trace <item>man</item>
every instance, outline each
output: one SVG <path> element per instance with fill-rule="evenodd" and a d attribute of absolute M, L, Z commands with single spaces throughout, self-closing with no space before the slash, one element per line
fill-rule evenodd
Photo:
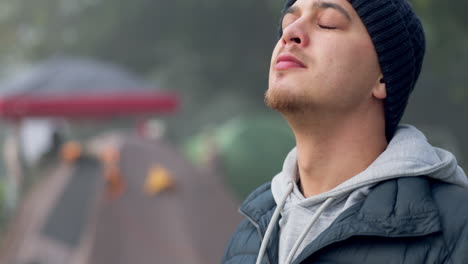
<path fill-rule="evenodd" d="M 419 76 L 425 49 L 424 33 L 420 22 L 410 5 L 404 0 L 288 0 L 282 13 L 280 37 L 272 56 L 268 90 L 265 97 L 266 104 L 281 113 L 288 122 L 296 137 L 296 148 L 291 151 L 284 162 L 283 169 L 272 181 L 258 188 L 246 200 L 239 210 L 245 217 L 232 238 L 225 252 L 223 263 L 468 263 L 468 196 L 466 176 L 451 153 L 431 146 L 422 133 L 412 126 L 398 126 L 410 94 Z"/>

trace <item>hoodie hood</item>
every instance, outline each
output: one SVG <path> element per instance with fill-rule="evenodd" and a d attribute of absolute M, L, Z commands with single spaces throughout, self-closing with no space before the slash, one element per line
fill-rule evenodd
<path fill-rule="evenodd" d="M 402 177 L 425 176 L 468 188 L 468 181 L 464 172 L 459 166 L 454 156 L 450 152 L 430 145 L 423 133 L 412 126 L 406 125 L 400 125 L 395 135 L 385 150 L 368 168 L 329 191 L 307 198 L 303 196 L 297 185 L 297 152 L 295 148 L 290 152 L 285 160 L 282 171 L 273 178 L 271 188 L 274 199 L 277 205 L 281 207 L 279 254 L 280 263 L 288 263 L 308 244 L 312 241 L 332 223 L 341 212 L 366 198 L 371 188 L 380 182 Z"/>

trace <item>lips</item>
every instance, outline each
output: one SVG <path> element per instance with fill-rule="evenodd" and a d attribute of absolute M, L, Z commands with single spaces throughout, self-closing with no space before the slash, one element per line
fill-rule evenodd
<path fill-rule="evenodd" d="M 295 57 L 291 55 L 283 55 L 279 56 L 276 62 L 275 69 L 281 71 L 283 70 L 296 69 L 306 68 L 305 64 L 301 61 Z"/>

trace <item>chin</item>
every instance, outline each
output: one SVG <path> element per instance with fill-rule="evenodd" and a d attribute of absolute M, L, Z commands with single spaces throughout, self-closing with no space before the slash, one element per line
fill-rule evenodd
<path fill-rule="evenodd" d="M 291 91 L 287 89 L 275 88 L 270 87 L 265 94 L 264 100 L 266 105 L 270 108 L 278 111 L 282 113 L 293 113 L 303 111 L 307 104 L 304 100 L 304 97 L 291 94 Z"/>

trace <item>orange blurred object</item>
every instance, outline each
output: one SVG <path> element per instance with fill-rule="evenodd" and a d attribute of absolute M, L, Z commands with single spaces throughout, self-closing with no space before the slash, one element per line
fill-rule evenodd
<path fill-rule="evenodd" d="M 126 186 L 126 185 L 122 176 L 120 170 L 117 166 L 105 166 L 104 169 L 104 176 L 106 183 L 106 197 L 109 199 L 115 199 L 122 195 L 125 190 Z"/>
<path fill-rule="evenodd" d="M 118 163 L 118 162 L 120 158 L 120 153 L 118 149 L 113 147 L 108 147 L 101 152 L 99 157 L 102 162 L 107 166 L 111 166 Z"/>
<path fill-rule="evenodd" d="M 151 168 L 145 182 L 144 190 L 147 195 L 155 195 L 163 191 L 170 189 L 174 186 L 174 182 L 171 174 L 167 169 L 159 165 L 156 165 Z"/>
<path fill-rule="evenodd" d="M 61 151 L 61 155 L 62 159 L 68 162 L 73 162 L 80 158 L 82 153 L 82 148 L 81 144 L 75 141 L 68 141 L 62 146 Z"/>

